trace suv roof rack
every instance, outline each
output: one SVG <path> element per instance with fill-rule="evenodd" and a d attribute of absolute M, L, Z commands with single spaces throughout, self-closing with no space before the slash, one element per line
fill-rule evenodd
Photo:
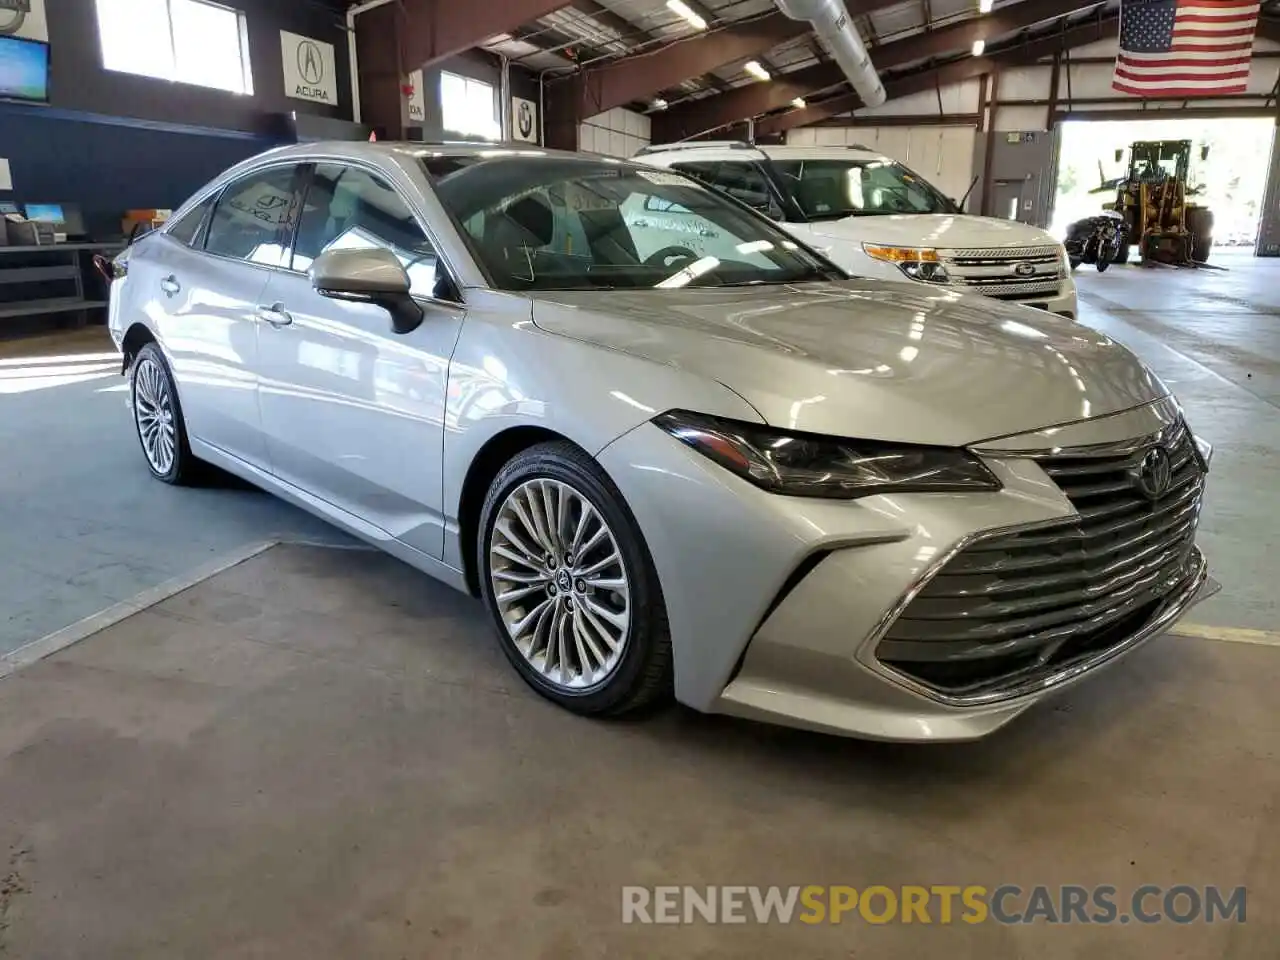
<path fill-rule="evenodd" d="M 742 141 L 727 141 L 686 141 L 675 143 L 651 145 L 642 148 L 638 151 L 637 156 L 656 153 L 703 148 L 756 150 L 755 145 Z"/>

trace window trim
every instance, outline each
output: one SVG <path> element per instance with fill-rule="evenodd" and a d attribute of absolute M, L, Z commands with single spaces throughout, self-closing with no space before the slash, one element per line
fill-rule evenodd
<path fill-rule="evenodd" d="M 94 4 L 95 25 L 98 35 L 98 52 L 104 71 L 150 80 L 179 84 L 204 90 L 209 90 L 234 96 L 255 96 L 255 90 L 248 32 L 248 17 L 246 11 L 214 0 L 191 0 L 201 5 L 226 11 L 236 16 L 238 37 L 237 50 L 240 62 L 241 90 L 229 90 L 224 87 L 211 86 L 175 76 L 158 77 L 125 69 L 108 67 L 106 63 L 106 52 L 102 34 L 100 8 L 97 0 L 93 0 Z M 176 40 L 171 0 L 164 0 L 166 13 L 171 58 L 176 67 L 177 59 Z"/>
<path fill-rule="evenodd" d="M 311 186 L 316 167 L 322 163 L 358 169 L 382 180 L 401 202 L 434 250 L 438 264 L 443 266 L 454 289 L 458 291 L 459 300 L 445 300 L 432 296 L 411 295 L 413 299 L 435 304 L 462 308 L 466 308 L 465 291 L 458 279 L 459 275 L 442 251 L 440 243 L 433 232 L 427 228 L 421 217 L 396 184 L 387 177 L 386 172 L 377 166 L 345 158 L 330 157 L 308 158 L 299 164 L 306 169 L 295 183 L 296 215 L 292 217 L 292 225 L 288 236 L 287 251 L 287 265 L 272 269 L 294 276 L 307 277 L 309 272 L 292 269 L 292 265 L 297 235 L 308 192 Z"/>

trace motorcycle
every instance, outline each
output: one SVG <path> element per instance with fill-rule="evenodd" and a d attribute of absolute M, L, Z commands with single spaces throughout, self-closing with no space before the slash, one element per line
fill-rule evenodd
<path fill-rule="evenodd" d="M 1112 212 L 1083 219 L 1070 225 L 1067 238 L 1064 243 L 1072 271 L 1082 263 L 1094 264 L 1099 272 L 1105 272 L 1112 263 L 1120 261 L 1122 248 L 1128 247 L 1124 242 L 1126 225 L 1122 217 Z"/>

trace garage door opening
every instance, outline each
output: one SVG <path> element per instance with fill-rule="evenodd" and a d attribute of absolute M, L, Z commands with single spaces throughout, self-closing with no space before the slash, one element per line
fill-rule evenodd
<path fill-rule="evenodd" d="M 1212 209 L 1215 223 L 1213 256 L 1254 252 L 1272 145 L 1275 121 L 1263 118 L 1224 118 L 1220 119 L 1163 119 L 1143 121 L 1071 121 L 1062 123 L 1056 195 L 1051 228 L 1055 236 L 1064 237 L 1070 222 L 1095 214 L 1115 198 L 1115 191 L 1095 192 L 1103 180 L 1113 180 L 1125 174 L 1129 159 L 1128 149 L 1133 142 L 1145 140 L 1191 140 L 1192 149 L 1188 188 L 1199 190 L 1194 199 Z M 1122 160 L 1116 161 L 1116 151 L 1123 151 Z M 1208 156 L 1202 160 L 1203 147 L 1208 147 Z"/>

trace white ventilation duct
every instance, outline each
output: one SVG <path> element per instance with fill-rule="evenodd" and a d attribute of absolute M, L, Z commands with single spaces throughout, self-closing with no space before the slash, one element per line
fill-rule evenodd
<path fill-rule="evenodd" d="M 842 0 L 774 0 L 781 13 L 792 19 L 809 21 L 818 37 L 824 41 L 830 53 L 866 106 L 874 107 L 883 104 L 887 98 L 886 92 L 864 44 L 852 22 Z"/>

